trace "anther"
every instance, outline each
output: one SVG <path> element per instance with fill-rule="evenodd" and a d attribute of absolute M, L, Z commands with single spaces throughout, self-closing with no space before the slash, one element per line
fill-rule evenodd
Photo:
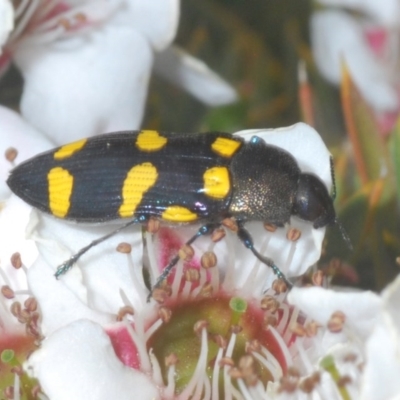
<path fill-rule="evenodd" d="M 19 252 L 14 252 L 16 253 L 13 253 L 10 259 L 11 265 L 16 269 L 20 269 L 22 267 L 22 263 L 21 256 Z"/>
<path fill-rule="evenodd" d="M 132 246 L 128 243 L 124 242 L 122 242 L 117 245 L 116 251 L 125 254 L 130 254 L 132 250 Z"/>
<path fill-rule="evenodd" d="M 265 230 L 269 232 L 275 232 L 277 230 L 277 226 L 269 223 L 264 223 L 263 225 Z"/>
<path fill-rule="evenodd" d="M 218 242 L 219 241 L 226 236 L 226 231 L 222 228 L 218 228 L 214 230 L 211 236 L 211 240 L 214 242 Z"/>
<path fill-rule="evenodd" d="M 163 306 L 159 308 L 158 313 L 159 318 L 165 323 L 167 323 L 170 321 L 172 314 L 172 312 L 170 308 Z"/>
<path fill-rule="evenodd" d="M 207 269 L 215 267 L 217 263 L 217 258 L 215 253 L 210 251 L 206 251 L 202 256 L 200 261 L 201 265 L 204 269 Z"/>
<path fill-rule="evenodd" d="M 296 242 L 301 236 L 301 231 L 298 229 L 294 228 L 290 228 L 288 231 L 286 236 L 289 241 Z"/>
<path fill-rule="evenodd" d="M 1 292 L 3 296 L 7 299 L 11 299 L 15 297 L 15 293 L 14 292 L 8 285 L 5 285 L 1 287 Z"/>
<path fill-rule="evenodd" d="M 6 148 L 5 155 L 6 160 L 10 162 L 11 163 L 13 163 L 18 155 L 18 153 L 17 149 L 11 147 L 7 149 Z"/>
<path fill-rule="evenodd" d="M 194 254 L 194 250 L 193 247 L 187 244 L 185 244 L 180 248 L 178 252 L 179 258 L 183 260 L 184 261 L 189 261 L 193 258 Z"/>
<path fill-rule="evenodd" d="M 134 314 L 134 310 L 132 306 L 126 305 L 119 309 L 116 320 L 118 321 L 122 321 L 126 316 L 133 316 Z"/>

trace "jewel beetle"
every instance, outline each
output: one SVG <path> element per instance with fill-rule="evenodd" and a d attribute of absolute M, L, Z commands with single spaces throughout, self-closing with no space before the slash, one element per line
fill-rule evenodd
<path fill-rule="evenodd" d="M 259 260 L 273 269 L 274 273 L 290 287 L 290 283 L 271 259 L 260 254 L 254 247 L 253 241 L 244 224 L 249 221 L 260 221 L 280 227 L 289 222 L 292 215 L 311 223 L 315 229 L 337 223 L 333 200 L 324 183 L 315 175 L 301 171 L 294 157 L 282 148 L 267 144 L 264 140 L 254 135 L 247 143 L 243 138 L 226 133 L 216 132 L 188 134 L 169 133 L 149 130 L 117 132 L 80 140 L 40 154 L 20 164 L 10 172 L 7 182 L 12 191 L 26 202 L 39 210 L 59 218 L 79 222 L 95 223 L 119 219 L 127 221 L 116 230 L 84 247 L 58 268 L 56 278 L 67 271 L 90 248 L 130 225 L 137 223 L 145 224 L 152 217 L 171 224 L 202 223 L 201 229 L 186 243 L 191 244 L 200 236 L 210 234 L 227 218 L 231 218 L 236 222 L 238 238 Z M 176 256 L 166 267 L 154 287 L 159 285 L 178 261 Z"/>

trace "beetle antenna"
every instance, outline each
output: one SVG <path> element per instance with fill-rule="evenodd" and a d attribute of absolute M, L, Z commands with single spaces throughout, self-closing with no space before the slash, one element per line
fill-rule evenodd
<path fill-rule="evenodd" d="M 350 238 L 347 233 L 345 229 L 338 219 L 335 219 L 334 223 L 337 225 L 345 242 L 347 246 L 350 251 L 353 251 L 353 246 L 351 242 Z"/>
<path fill-rule="evenodd" d="M 333 202 L 336 198 L 337 193 L 336 188 L 335 174 L 334 165 L 334 161 L 332 156 L 330 156 L 330 168 L 332 183 L 333 188 L 332 195 L 331 195 Z"/>

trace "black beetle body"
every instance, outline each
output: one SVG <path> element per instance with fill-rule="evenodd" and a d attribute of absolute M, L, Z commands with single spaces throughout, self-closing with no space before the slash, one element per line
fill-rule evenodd
<path fill-rule="evenodd" d="M 151 216 L 169 223 L 186 223 L 201 222 L 209 226 L 195 237 L 208 233 L 225 219 L 231 217 L 235 219 L 239 227 L 239 237 L 258 258 L 262 257 L 253 247 L 251 238 L 242 226 L 247 221 L 260 221 L 280 226 L 290 222 L 291 215 L 312 223 L 315 229 L 337 222 L 332 199 L 324 183 L 316 176 L 302 172 L 293 156 L 281 148 L 268 144 L 256 135 L 248 142 L 237 136 L 218 132 L 187 134 L 176 134 L 144 130 L 112 133 L 78 141 L 41 154 L 20 164 L 11 172 L 7 182 L 12 191 L 28 203 L 42 211 L 60 218 L 83 222 L 99 222 L 117 219 L 130 220 L 126 225 L 146 222 Z M 61 274 L 93 245 L 90 245 L 63 266 Z M 272 267 L 272 260 L 264 259 L 265 263 Z M 278 277 L 284 275 L 275 266 Z"/>

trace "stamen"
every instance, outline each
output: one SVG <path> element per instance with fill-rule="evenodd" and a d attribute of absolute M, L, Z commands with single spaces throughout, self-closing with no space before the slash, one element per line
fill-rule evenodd
<path fill-rule="evenodd" d="M 145 333 L 144 338 L 145 343 L 147 343 L 151 336 L 162 326 L 163 322 L 161 318 L 159 318 L 150 326 L 149 326 Z"/>
<path fill-rule="evenodd" d="M 124 306 L 119 309 L 116 320 L 119 321 L 121 321 L 125 319 L 125 317 L 134 315 L 134 312 L 133 307 L 129 306 Z"/>
<path fill-rule="evenodd" d="M 183 278 L 183 274 L 184 264 L 181 259 L 175 267 L 175 273 L 173 282 L 171 286 L 172 290 L 171 299 L 175 299 L 178 297 L 180 285 Z"/>
<path fill-rule="evenodd" d="M 272 376 L 274 381 L 277 382 L 282 376 L 282 374 L 279 374 L 280 371 L 275 369 L 273 363 L 267 359 L 265 358 L 260 354 L 256 352 L 251 352 L 252 356 L 256 359 L 270 372 Z"/>
<path fill-rule="evenodd" d="M 279 362 L 275 357 L 266 347 L 262 346 L 261 351 L 265 356 L 265 357 L 273 366 L 273 368 L 276 372 L 277 376 L 279 376 L 278 380 L 279 379 L 283 376 L 283 371 L 281 366 Z"/>
<path fill-rule="evenodd" d="M 156 385 L 159 386 L 163 386 L 164 384 L 162 376 L 161 367 L 156 356 L 154 354 L 152 349 L 150 349 L 149 354 L 150 361 L 152 366 L 152 378 Z"/>
<path fill-rule="evenodd" d="M 289 343 L 292 333 L 290 329 L 293 325 L 294 326 L 297 321 L 299 313 L 300 313 L 299 309 L 296 307 L 294 307 L 291 314 L 290 319 L 288 323 L 288 327 L 289 327 L 283 335 L 283 340 L 287 343 Z"/>
<path fill-rule="evenodd" d="M 13 399 L 16 400 L 20 400 L 20 389 L 21 391 L 20 384 L 20 377 L 18 373 L 15 373 L 14 376 L 14 386 L 13 384 L 14 391 L 14 395 Z"/>
<path fill-rule="evenodd" d="M 145 235 L 147 247 L 147 251 L 149 262 L 149 270 L 151 281 L 155 281 L 159 274 L 158 264 L 156 258 L 156 251 L 155 249 L 153 235 L 146 231 Z"/>
<path fill-rule="evenodd" d="M 281 302 L 280 305 L 280 309 L 282 313 L 278 326 L 276 328 L 277 331 L 283 335 L 288 325 L 290 316 L 290 310 L 289 306 L 285 303 Z"/>
<path fill-rule="evenodd" d="M 234 287 L 235 277 L 235 258 L 236 248 L 233 242 L 233 234 L 227 234 L 225 239 L 227 247 L 228 253 L 226 265 L 227 266 L 224 279 L 222 283 L 222 289 L 228 292 Z"/>
<path fill-rule="evenodd" d="M 32 294 L 32 292 L 28 289 L 22 289 L 20 290 L 15 290 L 14 292 L 15 296 L 26 295 L 31 296 Z"/>
<path fill-rule="evenodd" d="M 18 5 L 14 5 L 14 18 L 17 19 L 20 17 L 25 10 L 25 8 L 30 4 L 28 3 L 32 0 L 22 0 Z"/>
<path fill-rule="evenodd" d="M 27 26 L 36 10 L 39 8 L 41 1 L 39 0 L 31 0 L 28 4 L 28 6 L 23 14 L 21 10 L 21 15 L 22 15 L 20 19 L 11 33 L 9 37 L 8 42 L 10 43 L 14 42 L 14 40 L 20 36 Z"/>
<path fill-rule="evenodd" d="M 290 365 L 291 367 L 293 363 L 293 359 L 288 347 L 287 348 L 286 342 L 276 329 L 271 326 L 268 327 L 269 332 L 273 335 L 279 346 L 280 350 L 281 350 L 285 360 L 285 364 L 289 367 Z"/>
<path fill-rule="evenodd" d="M 147 290 L 143 284 L 143 278 L 141 274 L 139 276 L 140 267 L 134 265 L 132 253 L 126 255 L 126 259 L 128 264 L 128 269 L 131 279 L 133 287 L 132 289 L 137 293 L 141 300 L 143 305 L 145 303 L 148 295 Z M 123 304 L 132 306 L 128 297 L 121 288 L 119 293 L 123 302 Z"/>
<path fill-rule="evenodd" d="M 193 392 L 199 384 L 203 384 L 204 380 L 204 377 L 207 365 L 208 344 L 207 339 L 207 330 L 204 326 L 201 331 L 201 343 L 200 354 L 197 365 L 191 379 L 186 387 L 178 397 L 178 399 L 187 399 Z"/>
<path fill-rule="evenodd" d="M 149 373 L 151 372 L 151 365 L 149 357 L 146 346 L 146 342 L 145 340 L 141 340 L 140 337 L 135 331 L 132 326 L 128 321 L 124 320 L 123 321 L 123 322 L 132 341 L 136 347 L 137 349 L 141 367 L 141 371 Z"/>
<path fill-rule="evenodd" d="M 181 295 L 181 298 L 184 299 L 188 299 L 190 296 L 192 285 L 193 284 L 189 281 L 186 281 L 183 288 Z"/>
<path fill-rule="evenodd" d="M 289 270 L 292 262 L 293 260 L 297 245 L 297 242 L 293 241 L 292 240 L 290 247 L 287 260 L 286 261 L 286 265 L 285 263 L 286 270 Z"/>
<path fill-rule="evenodd" d="M 312 373 L 314 368 L 308 355 L 304 348 L 304 339 L 302 338 L 297 338 L 295 342 L 293 344 L 296 348 L 298 352 L 299 358 L 302 362 L 306 372 L 306 374 L 310 374 Z"/>
<path fill-rule="evenodd" d="M 44 19 L 52 12 L 53 12 L 58 4 L 60 4 L 58 0 L 48 0 L 43 2 L 42 3 L 41 5 L 38 9 L 34 16 L 33 21 L 37 24 Z"/>
<path fill-rule="evenodd" d="M 163 306 L 159 308 L 158 312 L 159 318 L 164 322 L 162 323 L 167 323 L 170 321 L 172 314 L 172 312 L 170 308 Z"/>
<path fill-rule="evenodd" d="M 217 354 L 214 365 L 212 376 L 212 399 L 218 399 L 219 397 L 219 380 L 220 366 L 220 362 L 222 358 L 224 350 L 224 348 L 220 347 Z"/>
<path fill-rule="evenodd" d="M 5 285 L 1 287 L 1 293 L 5 298 L 10 300 L 11 299 L 15 298 L 15 294 L 13 290 L 7 285 Z"/>
<path fill-rule="evenodd" d="M 225 365 L 223 371 L 224 386 L 224 390 L 225 398 L 228 399 L 232 399 L 233 387 L 230 376 L 229 375 L 229 371 L 230 367 Z M 236 334 L 233 333 L 230 338 L 225 354 L 225 357 L 231 358 L 236 341 Z"/>
<path fill-rule="evenodd" d="M 164 391 L 164 395 L 166 399 L 173 399 L 175 394 L 175 375 L 176 371 L 175 364 L 173 364 L 169 366 L 167 376 L 167 386 Z"/>

